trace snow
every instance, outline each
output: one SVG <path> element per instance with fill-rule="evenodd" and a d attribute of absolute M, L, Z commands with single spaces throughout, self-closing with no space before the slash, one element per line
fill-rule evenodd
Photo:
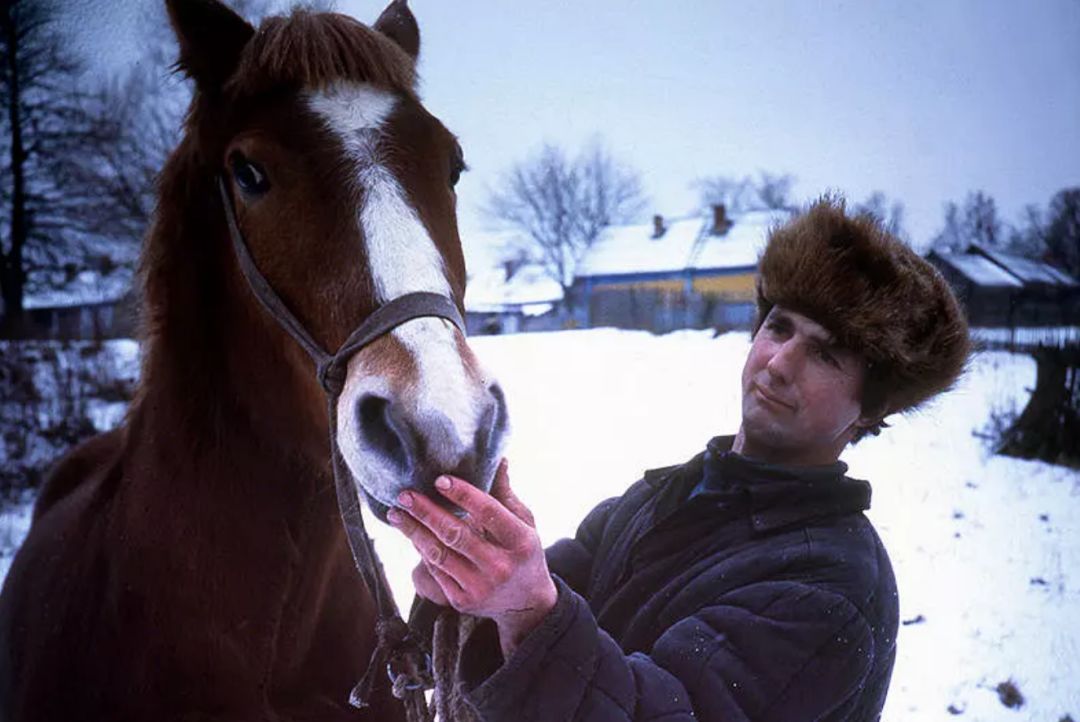
<path fill-rule="evenodd" d="M 902 626 L 898 636 L 898 658 L 883 720 L 1043 720 L 1080 719 L 1080 476 L 1074 470 L 988 455 L 973 432 L 983 429 L 992 413 L 1022 406 L 1034 382 L 1035 364 L 1028 356 L 991 351 L 978 356 L 957 389 L 914 416 L 892 419 L 892 427 L 847 451 L 850 475 L 872 481 L 875 496 L 869 514 L 890 552 L 899 585 Z M 735 431 L 740 413 L 739 373 L 750 340 L 745 332 L 712 337 L 711 332 L 684 331 L 658 337 L 642 332 L 598 329 L 474 338 L 471 345 L 503 385 L 514 426 L 508 454 L 512 486 L 535 513 L 544 544 L 572 533 L 580 519 L 601 499 L 620 493 L 647 468 L 676 463 L 696 454 L 711 436 Z M 410 572 L 418 557 L 392 529 L 373 522 L 371 530 L 399 602 L 406 609 L 412 594 Z M 22 538 L 29 512 L 26 504 L 0 518 L 0 537 Z M 1008 709 L 998 700 L 997 684 L 1012 680 L 1027 700 L 1020 711 Z"/>
<path fill-rule="evenodd" d="M 519 310 L 528 315 L 543 315 L 564 297 L 562 287 L 538 263 L 528 263 L 517 269 L 508 281 L 502 258 L 518 256 L 527 245 L 522 243 L 519 232 L 510 230 L 491 230 L 487 231 L 474 231 L 461 235 L 468 274 L 468 283 L 465 298 L 466 310 L 479 313 L 498 312 L 506 310 Z"/>
<path fill-rule="evenodd" d="M 82 236 L 77 244 L 86 258 L 81 260 L 74 256 L 65 260 L 75 261 L 80 267 L 104 258 L 110 259 L 105 270 L 82 270 L 72 278 L 67 278 L 63 271 L 47 273 L 33 285 L 47 284 L 49 288 L 32 288 L 24 300 L 24 307 L 29 309 L 115 302 L 133 290 L 134 270 L 140 245 L 132 241 L 119 241 L 111 238 L 91 236 Z"/>
<path fill-rule="evenodd" d="M 131 275 L 118 272 L 105 276 L 85 272 L 79 274 L 73 281 L 59 288 L 40 291 L 26 297 L 23 305 L 28 310 L 32 309 L 76 306 L 108 303 L 117 301 L 131 291 Z"/>
<path fill-rule="evenodd" d="M 1074 278 L 1046 263 L 1036 260 L 1005 253 L 985 247 L 978 247 L 980 251 L 1000 266 L 1006 269 L 1025 283 L 1040 283 L 1058 286 L 1073 287 L 1080 285 Z"/>
<path fill-rule="evenodd" d="M 712 220 L 698 216 L 666 221 L 667 230 L 660 238 L 654 238 L 652 224 L 612 227 L 605 230 L 580 263 L 578 277 L 613 276 L 654 273 L 672 273 L 721 269 L 742 269 L 755 267 L 770 228 L 789 218 L 787 211 L 753 211 L 731 217 L 732 225 L 723 235 L 715 235 L 710 232 Z"/>
<path fill-rule="evenodd" d="M 971 328 L 971 337 L 980 342 L 990 344 L 1008 344 L 1020 346 L 1028 346 L 1040 344 L 1062 347 L 1068 344 L 1080 344 L 1080 327 L 1074 326 L 1062 326 L 1058 327 L 989 327 Z"/>
<path fill-rule="evenodd" d="M 981 286 L 1019 288 L 1023 286 L 1023 282 L 990 260 L 980 255 L 961 253 L 938 254 L 939 258 L 970 280 Z"/>
<path fill-rule="evenodd" d="M 733 224 L 726 233 L 719 237 L 705 232 L 688 266 L 700 270 L 739 267 L 756 267 L 760 253 L 762 252 L 770 229 L 790 219 L 790 213 L 786 211 L 753 211 L 733 217 Z"/>
<path fill-rule="evenodd" d="M 33 500 L 32 496 L 26 496 L 7 505 L 0 505 L 0 583 L 6 577 L 16 551 L 29 530 L 32 512 Z"/>
<path fill-rule="evenodd" d="M 465 298 L 465 306 L 468 311 L 479 312 L 499 311 L 508 307 L 536 310 L 534 307 L 540 306 L 544 308 L 540 313 L 550 310 L 554 303 L 562 299 L 563 294 L 562 287 L 540 267 L 536 265 L 526 265 L 516 271 L 509 280 L 505 280 L 505 271 L 501 268 L 495 268 L 473 277 L 468 285 Z"/>
<path fill-rule="evenodd" d="M 689 218 L 666 221 L 667 227 L 665 233 L 657 239 L 653 237 L 654 229 L 652 224 L 609 227 L 603 231 L 578 266 L 577 277 L 604 276 L 657 272 L 678 272 L 687 268 L 690 257 L 704 225 L 703 219 L 696 215 Z"/>

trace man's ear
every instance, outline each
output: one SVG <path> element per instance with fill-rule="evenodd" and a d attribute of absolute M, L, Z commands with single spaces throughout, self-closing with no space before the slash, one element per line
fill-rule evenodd
<path fill-rule="evenodd" d="M 379 32 L 391 40 L 416 61 L 419 53 L 420 43 L 419 27 L 415 18 L 407 4 L 407 0 L 392 0 L 373 25 L 373 29 Z"/>
<path fill-rule="evenodd" d="M 255 32 L 254 27 L 218 0 L 166 0 L 170 20 L 178 41 L 180 51 L 177 66 L 194 80 L 199 90 L 211 92 L 218 90 L 236 69 L 242 51 Z"/>
<path fill-rule="evenodd" d="M 876 414 L 861 415 L 854 423 L 853 428 L 856 434 L 862 432 L 869 431 L 871 435 L 875 436 L 880 433 L 880 429 L 887 426 L 884 422 L 884 416 Z"/>

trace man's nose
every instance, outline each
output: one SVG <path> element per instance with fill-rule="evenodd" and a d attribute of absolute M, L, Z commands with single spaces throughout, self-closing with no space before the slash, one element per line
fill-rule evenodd
<path fill-rule="evenodd" d="M 771 376 L 782 383 L 789 383 L 799 361 L 799 351 L 795 343 L 788 341 L 779 345 L 771 357 L 766 367 Z"/>

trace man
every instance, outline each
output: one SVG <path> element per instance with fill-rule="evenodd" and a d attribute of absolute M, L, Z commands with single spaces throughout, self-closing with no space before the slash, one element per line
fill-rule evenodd
<path fill-rule="evenodd" d="M 970 354 L 966 322 L 940 274 L 870 217 L 847 217 L 842 201 L 826 198 L 771 234 L 760 261 L 757 285 L 758 318 L 742 376 L 742 420 L 736 436 L 712 439 L 704 453 L 680 466 L 649 472 L 621 497 L 605 501 L 589 514 L 572 540 L 562 540 L 543 553 L 527 509 L 510 491 L 504 465 L 490 496 L 457 479 L 439 479 L 441 494 L 468 513 L 464 522 L 421 495 L 406 495 L 392 517 L 424 557 L 413 576 L 420 596 L 486 620 L 464 638 L 456 673 L 461 713 L 489 720 L 874 720 L 881 714 L 894 661 L 898 612 L 895 582 L 886 550 L 863 512 L 869 506 L 870 486 L 845 476 L 847 466 L 837 459 L 848 444 L 881 430 L 885 416 L 914 408 L 954 384 Z"/>

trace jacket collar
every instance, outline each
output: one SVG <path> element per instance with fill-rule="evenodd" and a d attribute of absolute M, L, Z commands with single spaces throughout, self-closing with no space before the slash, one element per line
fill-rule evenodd
<path fill-rule="evenodd" d="M 820 518 L 863 512 L 870 507 L 871 487 L 867 482 L 846 477 L 847 465 L 841 462 L 824 466 L 804 467 L 777 465 L 752 459 L 731 451 L 734 436 L 712 438 L 704 452 L 684 466 L 648 472 L 645 479 L 651 484 L 665 486 L 658 507 L 658 519 L 666 516 L 684 503 L 695 487 L 700 485 L 699 492 L 690 500 L 694 505 L 699 503 L 728 505 L 740 501 L 745 502 L 752 526 L 756 532 L 767 532 Z"/>

